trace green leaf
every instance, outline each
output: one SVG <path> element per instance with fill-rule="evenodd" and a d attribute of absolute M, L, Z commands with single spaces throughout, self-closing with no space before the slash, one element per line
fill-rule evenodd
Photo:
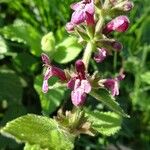
<path fill-rule="evenodd" d="M 49 115 L 51 113 L 56 110 L 56 109 L 61 103 L 62 102 L 65 91 L 65 90 L 63 87 L 62 88 L 60 83 L 60 88 L 58 85 L 57 88 L 50 89 L 47 93 L 43 93 L 42 91 L 42 87 L 43 77 L 41 76 L 37 76 L 35 80 L 34 86 L 40 97 L 40 101 L 41 103 L 42 109 L 44 113 Z M 57 78 L 51 78 L 50 77 L 49 82 L 52 82 L 48 84 L 51 85 L 53 81 L 54 84 L 55 81 L 54 80 Z"/>
<path fill-rule="evenodd" d="M 8 49 L 6 44 L 3 38 L 0 36 L 0 55 L 3 54 L 5 54 L 6 53 Z"/>
<path fill-rule="evenodd" d="M 141 75 L 141 81 L 146 83 L 149 84 L 150 84 L 150 71 L 148 71 L 142 74 Z"/>
<path fill-rule="evenodd" d="M 22 85 L 21 85 L 19 77 L 14 73 L 12 71 L 8 70 L 1 70 L 0 73 L 0 101 L 6 100 L 9 103 L 16 102 L 18 103 L 22 98 Z"/>
<path fill-rule="evenodd" d="M 30 53 L 21 52 L 23 53 L 18 53 L 13 60 L 14 66 L 15 67 L 20 71 L 22 72 L 22 71 L 27 73 L 29 74 L 33 74 L 33 72 L 37 66 L 38 64 L 38 62 L 34 56 L 29 54 Z"/>
<path fill-rule="evenodd" d="M 110 94 L 109 93 L 107 90 L 103 89 L 99 89 L 99 90 L 92 91 L 90 94 L 90 95 L 99 101 L 100 101 L 110 108 L 112 110 L 118 114 L 123 116 L 125 117 L 129 117 L 128 115 L 124 113 L 124 112 L 117 102 L 115 101 L 114 97 Z"/>
<path fill-rule="evenodd" d="M 8 123 L 7 123 L 5 127 L 1 129 L 1 133 L 6 136 L 9 137 L 16 139 L 16 141 L 21 142 L 27 142 L 32 145 L 40 145 L 41 148 L 46 148 L 50 150 L 52 149 L 55 150 L 69 150 L 73 149 L 73 145 L 74 137 L 65 130 L 60 127 L 56 121 L 50 118 L 40 116 L 31 114 L 28 114 L 28 115 L 20 117 Z"/>
<path fill-rule="evenodd" d="M 47 150 L 42 148 L 38 145 L 31 145 L 28 143 L 26 143 L 24 149 L 25 150 Z"/>
<path fill-rule="evenodd" d="M 39 30 L 37 30 L 30 25 L 19 20 L 17 20 L 13 25 L 5 26 L 5 27 L 0 29 L 0 33 L 7 39 L 21 43 L 27 44 L 31 49 L 31 53 L 37 55 L 38 57 L 41 53 L 41 48 L 40 50 L 41 45 L 40 44 L 41 36 L 38 31 Z"/>
<path fill-rule="evenodd" d="M 94 112 L 90 111 L 86 111 L 86 114 L 88 119 L 92 124 L 92 128 L 98 132 L 106 136 L 109 136 L 114 134 L 120 130 L 121 126 L 122 118 L 118 114 L 111 112 L 100 112 L 96 111 Z"/>
<path fill-rule="evenodd" d="M 80 44 L 77 43 L 77 39 L 74 37 L 69 37 L 67 38 L 61 43 L 56 46 L 56 52 L 54 54 L 54 60 L 59 63 L 64 64 L 69 62 L 73 60 L 78 56 L 82 49 L 80 45 Z"/>

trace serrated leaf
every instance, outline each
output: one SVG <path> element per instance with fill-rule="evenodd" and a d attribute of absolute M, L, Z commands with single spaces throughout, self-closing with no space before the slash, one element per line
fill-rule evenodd
<path fill-rule="evenodd" d="M 148 71 L 142 74 L 141 75 L 141 81 L 146 83 L 149 84 L 150 84 L 150 71 Z"/>
<path fill-rule="evenodd" d="M 40 50 L 41 45 L 40 44 L 41 36 L 38 31 L 39 30 L 37 30 L 30 25 L 21 21 L 16 21 L 13 25 L 5 26 L 5 27 L 0 29 L 0 33 L 7 39 L 21 43 L 27 44 L 31 49 L 31 53 L 38 56 L 41 54 L 41 48 Z"/>
<path fill-rule="evenodd" d="M 49 115 L 51 113 L 56 110 L 56 109 L 61 103 L 62 102 L 65 90 L 63 87 L 53 88 L 55 89 L 50 89 L 47 93 L 43 93 L 42 91 L 42 87 L 43 77 L 41 76 L 37 76 L 35 80 L 34 86 L 40 97 L 40 101 L 41 103 L 42 109 L 44 113 Z M 51 78 L 50 80 L 49 78 L 49 82 L 54 82 L 55 78 Z"/>
<path fill-rule="evenodd" d="M 56 52 L 54 54 L 54 60 L 59 63 L 64 64 L 69 62 L 73 60 L 78 56 L 82 49 L 80 45 L 80 44 L 77 43 L 77 39 L 74 37 L 69 37 L 67 38 L 61 43 L 56 46 Z"/>
<path fill-rule="evenodd" d="M 31 114 L 28 114 L 28 115 L 20 117 L 8 123 L 7 123 L 5 127 L 1 129 L 1 133 L 6 136 L 16 139 L 19 142 L 27 142 L 32 145 L 40 145 L 41 148 L 46 148 L 50 150 L 52 149 L 55 150 L 70 150 L 74 147 L 73 146 L 74 137 L 60 127 L 56 121 L 50 118 L 40 116 Z"/>
<path fill-rule="evenodd" d="M 123 116 L 126 117 L 130 117 L 126 114 L 125 114 L 123 110 L 115 100 L 113 96 L 112 98 L 112 96 L 107 90 L 103 89 L 99 89 L 99 90 L 92 91 L 90 94 L 90 95 L 99 101 L 100 101 L 107 106 L 112 110 L 118 114 Z"/>
<path fill-rule="evenodd" d="M 93 112 L 88 110 L 87 112 L 86 110 L 86 114 L 88 119 L 92 124 L 92 128 L 98 132 L 106 136 L 109 136 L 114 134 L 120 130 L 121 126 L 122 118 L 118 114 L 111 112 L 99 112 L 97 111 Z"/>

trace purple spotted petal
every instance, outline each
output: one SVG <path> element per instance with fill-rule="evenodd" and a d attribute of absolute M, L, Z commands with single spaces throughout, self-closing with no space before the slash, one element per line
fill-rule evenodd
<path fill-rule="evenodd" d="M 80 88 L 82 88 L 83 89 L 85 93 L 90 93 L 91 89 L 91 87 L 90 83 L 86 80 L 81 80 L 81 84 Z"/>
<path fill-rule="evenodd" d="M 80 106 L 83 105 L 86 99 L 86 94 L 82 88 L 77 88 L 76 90 L 72 91 L 71 96 L 72 103 L 76 106 Z"/>

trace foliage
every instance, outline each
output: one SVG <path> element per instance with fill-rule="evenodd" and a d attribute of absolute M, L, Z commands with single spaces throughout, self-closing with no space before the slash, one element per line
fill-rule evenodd
<path fill-rule="evenodd" d="M 55 39 L 55 51 L 51 58 L 59 65 L 65 64 L 68 68 L 81 53 L 82 48 L 77 42 L 75 38 L 67 37 L 64 26 L 70 16 L 70 11 L 69 6 L 74 0 L 20 0 L 16 1 L 10 0 L 1 0 L 0 3 L 0 129 L 9 121 L 11 121 L 3 128 L 1 132 L 7 135 L 16 136 L 19 141 L 27 141 L 26 146 L 17 144 L 10 139 L 0 136 L 0 149 L 15 149 L 36 150 L 46 149 L 50 147 L 52 149 L 56 145 L 71 149 L 74 138 L 53 119 L 47 117 L 55 115 L 58 108 L 65 100 L 70 98 L 67 94 L 68 91 L 63 87 L 56 85 L 57 89 L 55 89 L 55 81 L 58 79 L 52 79 L 51 84 L 52 88 L 47 95 L 41 93 L 41 75 L 42 66 L 39 55 L 43 52 L 40 42 L 43 35 L 49 32 L 53 32 Z M 150 61 L 149 29 L 150 17 L 149 0 L 139 1 L 141 0 L 134 0 L 135 6 L 130 15 L 130 19 L 132 24 L 128 32 L 121 36 L 117 33 L 115 36 L 123 43 L 124 48 L 120 55 L 109 56 L 110 61 L 98 65 L 91 61 L 90 72 L 100 70 L 103 76 L 112 75 L 112 71 L 115 73 L 120 67 L 124 68 L 126 73 L 125 84 L 121 84 L 121 93 L 117 101 L 110 101 L 112 98 L 108 92 L 100 89 L 105 99 L 109 98 L 107 103 L 102 98 L 98 98 L 99 102 L 92 99 L 92 93 L 87 102 L 91 104 L 91 108 L 86 110 L 86 114 L 90 116 L 89 120 L 92 124 L 92 132 L 99 133 L 93 140 L 87 135 L 75 140 L 75 149 L 108 149 L 112 145 L 120 148 L 122 145 L 128 148 L 149 150 L 150 146 L 150 142 L 149 138 L 150 132 L 150 97 L 150 71 Z M 114 112 L 99 112 L 99 110 L 108 110 L 100 102 L 104 103 L 110 108 L 115 107 Z M 122 118 L 116 113 L 123 114 L 122 107 L 132 118 Z M 51 140 L 51 146 L 47 141 L 52 133 L 55 138 Z M 36 137 L 30 135 L 32 132 L 36 133 L 37 129 L 42 132 L 37 133 Z M 47 115 L 42 117 L 37 115 L 25 114 L 30 113 L 42 114 Z M 113 137 L 106 137 L 120 131 Z M 122 64 L 117 63 L 117 59 L 122 60 Z M 102 73 L 107 67 L 107 72 L 104 74 Z M 66 140 L 60 141 L 60 137 Z M 105 129 L 110 126 L 109 130 Z M 40 138 L 38 141 L 35 137 Z"/>

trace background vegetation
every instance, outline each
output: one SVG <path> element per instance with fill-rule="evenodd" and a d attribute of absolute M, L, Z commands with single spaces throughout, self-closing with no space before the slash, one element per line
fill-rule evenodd
<path fill-rule="evenodd" d="M 42 53 L 40 41 L 43 35 L 51 31 L 54 35 L 55 39 L 55 49 L 52 58 L 58 66 L 66 68 L 73 64 L 76 57 L 80 57 L 81 48 L 77 43 L 75 39 L 69 38 L 64 28 L 65 25 L 70 18 L 71 12 L 69 6 L 74 0 L 0 0 L 0 127 L 4 126 L 9 121 L 22 115 L 29 113 L 41 114 L 49 116 L 54 116 L 61 103 L 69 99 L 69 92 L 62 89 L 51 90 L 48 94 L 44 95 L 41 91 L 41 84 L 42 65 L 40 55 Z M 99 135 L 93 138 L 93 137 L 82 135 L 75 143 L 75 149 L 90 150 L 102 150 L 100 149 L 117 150 L 129 149 L 138 150 L 150 150 L 150 36 L 150 5 L 149 0 L 134 0 L 135 7 L 130 14 L 130 18 L 131 24 L 129 30 L 124 35 L 115 34 L 125 47 L 122 52 L 109 57 L 103 64 L 97 64 L 92 61 L 91 62 L 90 72 L 99 69 L 102 74 L 109 75 L 114 75 L 122 66 L 125 70 L 126 74 L 126 78 L 121 84 L 121 92 L 117 99 L 123 108 L 132 117 L 129 119 L 123 119 L 122 128 L 119 133 L 112 137 L 106 137 Z M 0 135 L 0 150 L 12 149 L 13 150 L 22 149 L 23 145 L 17 143 L 12 140 Z M 106 109 L 102 105 L 98 104 L 93 100 L 90 106 L 94 105 L 99 109 Z M 90 101 L 91 97 L 88 98 L 87 105 Z"/>

